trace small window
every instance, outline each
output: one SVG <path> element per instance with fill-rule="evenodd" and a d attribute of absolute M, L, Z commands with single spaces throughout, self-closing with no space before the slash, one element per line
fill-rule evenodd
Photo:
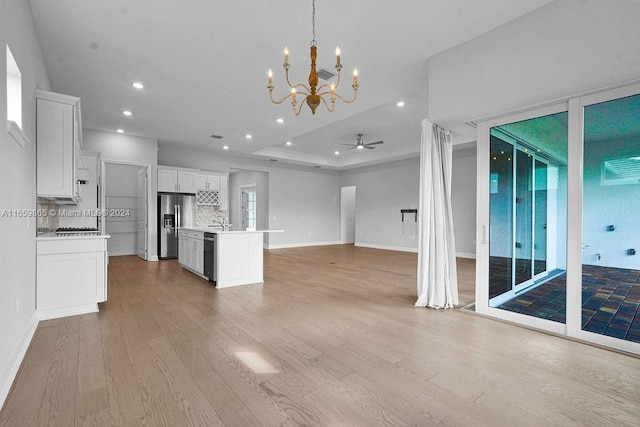
<path fill-rule="evenodd" d="M 13 121 L 22 130 L 22 88 L 21 73 L 10 49 L 8 45 L 6 47 L 7 81 L 7 121 Z"/>
<path fill-rule="evenodd" d="M 620 158 L 602 160 L 602 165 L 601 182 L 603 186 L 634 184 L 640 184 L 640 155 Z"/>

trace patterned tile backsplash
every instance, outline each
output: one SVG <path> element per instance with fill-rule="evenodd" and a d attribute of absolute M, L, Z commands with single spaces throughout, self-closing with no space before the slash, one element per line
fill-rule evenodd
<path fill-rule="evenodd" d="M 223 219 L 228 222 L 228 219 L 225 212 L 219 210 L 218 206 L 198 205 L 196 207 L 196 224 L 199 226 L 204 226 L 212 224 L 215 221 L 222 221 Z"/>
<path fill-rule="evenodd" d="M 36 232 L 39 234 L 48 232 L 56 230 L 59 226 L 59 220 L 58 216 L 50 215 L 44 216 L 37 216 Z M 52 210 L 56 212 L 60 209 L 60 206 L 50 200 L 42 198 L 37 198 L 36 207 L 39 212 L 52 211 Z"/>

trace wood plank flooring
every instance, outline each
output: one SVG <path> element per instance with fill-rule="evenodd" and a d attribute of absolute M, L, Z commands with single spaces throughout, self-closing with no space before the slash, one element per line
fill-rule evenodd
<path fill-rule="evenodd" d="M 41 322 L 0 416 L 0 426 L 82 426 L 86 425 L 151 426 L 316 426 L 427 426 L 431 425 L 542 426 L 640 425 L 640 359 L 627 356 L 454 310 L 415 308 L 416 255 L 341 245 L 265 251 L 265 283 L 217 290 L 207 282 L 180 268 L 176 261 L 147 263 L 135 257 L 112 257 L 109 269 L 109 298 L 98 313 Z M 474 261 L 459 259 L 460 305 L 473 301 Z"/>

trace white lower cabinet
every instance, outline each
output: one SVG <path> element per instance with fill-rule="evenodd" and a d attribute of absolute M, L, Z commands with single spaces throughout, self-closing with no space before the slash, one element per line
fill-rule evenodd
<path fill-rule="evenodd" d="M 178 250 L 179 258 L 179 262 L 186 268 L 201 275 L 204 275 L 204 236 L 203 232 L 191 231 L 181 229 L 179 232 L 179 246 Z"/>
<path fill-rule="evenodd" d="M 36 309 L 40 320 L 83 314 L 98 311 L 97 303 L 107 301 L 107 253 L 106 240 L 104 236 L 94 238 L 74 239 L 56 238 L 37 241 L 37 288 Z"/>

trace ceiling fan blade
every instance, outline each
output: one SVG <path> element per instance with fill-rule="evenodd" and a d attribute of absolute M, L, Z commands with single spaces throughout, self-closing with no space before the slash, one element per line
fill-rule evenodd
<path fill-rule="evenodd" d="M 340 144 L 340 145 L 347 146 L 355 147 L 358 145 L 350 144 L 342 144 L 344 143 Z"/>
<path fill-rule="evenodd" d="M 382 144 L 385 142 L 381 140 L 381 141 L 374 142 L 372 143 L 368 143 L 364 145 L 377 145 Z"/>
<path fill-rule="evenodd" d="M 375 147 L 371 147 L 367 145 L 362 146 L 367 149 L 371 150 L 375 149 Z"/>
<path fill-rule="evenodd" d="M 351 147 L 346 150 L 351 150 L 357 148 L 357 146 L 351 146 Z"/>

